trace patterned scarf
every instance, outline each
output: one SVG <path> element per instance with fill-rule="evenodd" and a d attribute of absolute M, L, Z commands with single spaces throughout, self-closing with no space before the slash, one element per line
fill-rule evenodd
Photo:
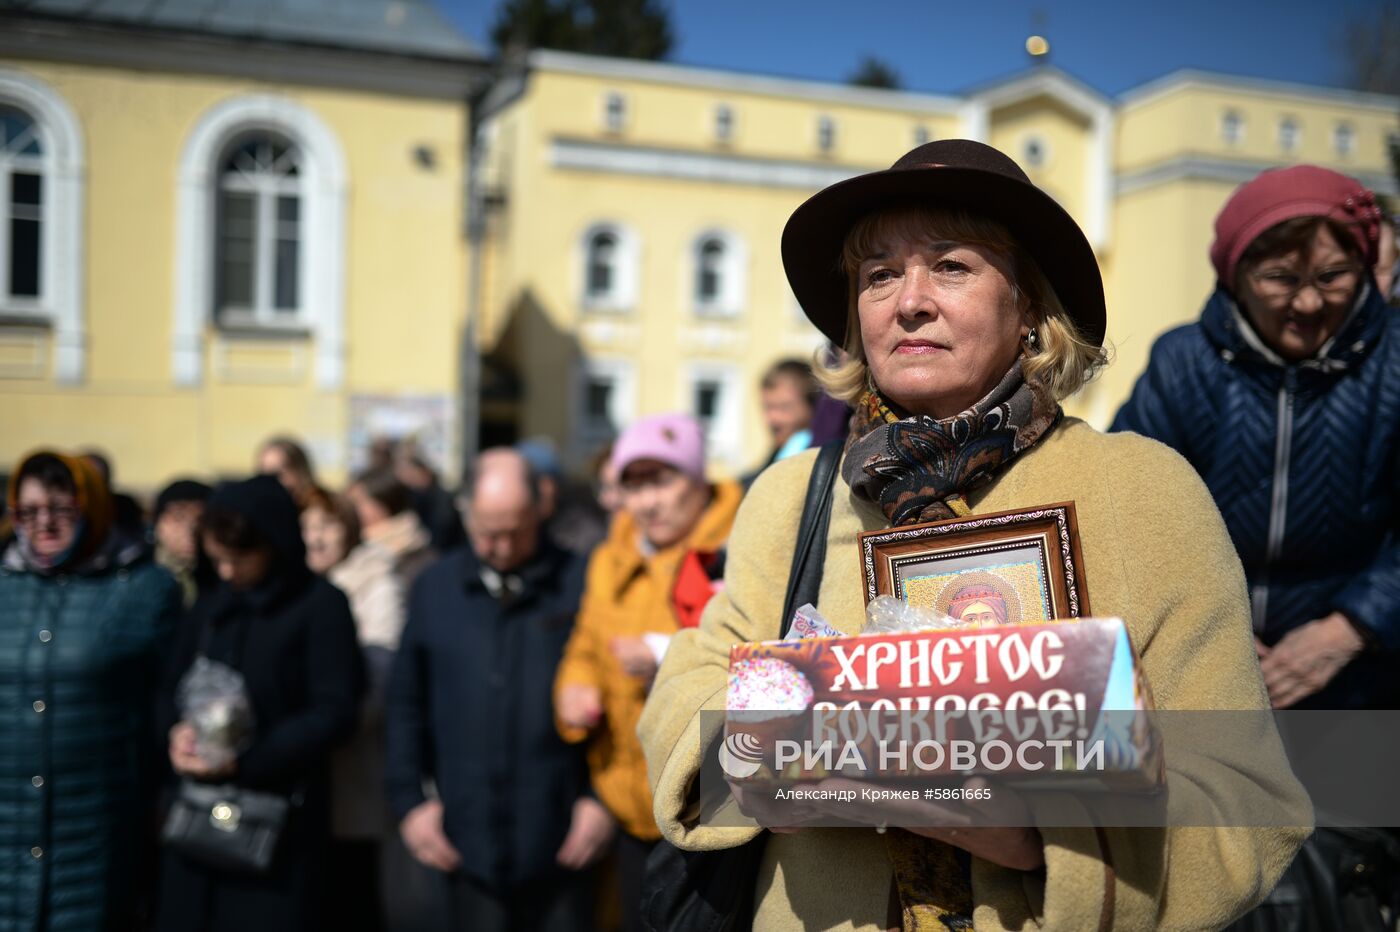
<path fill-rule="evenodd" d="M 995 388 L 968 410 L 947 419 L 916 416 L 900 419 L 874 389 L 867 391 L 856 404 L 842 474 L 856 495 L 878 505 L 893 525 L 905 525 L 967 515 L 966 494 L 990 481 L 999 470 L 1049 432 L 1063 412 L 1044 382 L 1025 380 L 1019 359 Z"/>
<path fill-rule="evenodd" d="M 857 496 L 877 504 L 893 525 L 904 525 L 968 515 L 966 494 L 992 480 L 997 472 L 1048 433 L 1063 413 L 1045 383 L 1024 379 L 1020 359 L 992 391 L 965 412 L 943 420 L 919 415 L 900 419 L 872 387 L 858 402 L 843 464 L 843 476 Z M 904 932 L 937 932 L 971 930 L 973 906 L 969 860 L 950 844 L 892 827 L 885 837 L 899 898 Z"/>

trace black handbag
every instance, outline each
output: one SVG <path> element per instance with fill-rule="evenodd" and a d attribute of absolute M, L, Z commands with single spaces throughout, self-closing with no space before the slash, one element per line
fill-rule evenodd
<path fill-rule="evenodd" d="M 292 802 L 288 797 L 278 794 L 256 791 L 228 784 L 206 784 L 187 779 L 182 781 L 162 829 L 162 843 L 189 859 L 215 869 L 251 873 L 265 873 L 271 868 L 279 840 L 285 828 Z"/>
<path fill-rule="evenodd" d="M 300 803 L 300 791 L 292 796 L 248 789 L 232 784 L 209 784 L 185 778 L 180 783 L 161 830 L 162 845 L 191 860 L 217 870 L 258 874 L 270 869 L 293 806 Z M 202 631 L 197 657 L 206 657 L 213 627 L 210 621 Z M 245 626 L 237 648 L 234 669 L 241 662 L 247 631 Z"/>
<path fill-rule="evenodd" d="M 1339 928 L 1354 932 L 1394 932 L 1400 912 L 1400 832 L 1390 828 L 1356 828 L 1319 828 L 1305 842 L 1272 891 L 1260 905 L 1229 927 L 1227 932 L 1328 932 Z"/>
<path fill-rule="evenodd" d="M 751 928 L 755 880 L 767 837 L 765 832 L 745 844 L 729 849 L 710 851 L 685 851 L 661 839 L 648 857 L 642 887 L 641 917 L 644 927 L 652 932 L 742 932 Z M 782 636 L 786 636 L 796 608 L 817 601 L 825 555 L 834 480 L 844 445 L 840 440 L 822 446 L 812 471 L 801 517 L 782 619 Z M 715 748 L 709 749 L 703 759 L 715 760 Z"/>

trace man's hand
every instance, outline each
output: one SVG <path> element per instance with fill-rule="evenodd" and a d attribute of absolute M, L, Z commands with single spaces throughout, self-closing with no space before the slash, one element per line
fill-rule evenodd
<path fill-rule="evenodd" d="M 581 797 L 574 802 L 569 830 L 556 856 L 557 864 L 569 870 L 581 870 L 595 863 L 607 849 L 614 836 L 615 824 L 612 817 L 601 803 L 590 797 Z"/>
<path fill-rule="evenodd" d="M 629 675 L 648 682 L 655 676 L 658 666 L 655 654 L 647 643 L 641 637 L 613 637 L 609 643 L 609 648 L 619 662 L 624 672 Z"/>
<path fill-rule="evenodd" d="M 212 767 L 197 753 L 195 728 L 190 724 L 182 721 L 173 726 L 169 733 L 169 757 L 172 768 L 177 774 L 200 780 L 212 781 L 229 777 L 234 773 L 236 761 L 232 760 L 218 767 Z"/>
<path fill-rule="evenodd" d="M 405 816 L 400 825 L 400 834 L 407 848 L 416 860 L 428 867 L 446 873 L 454 871 L 462 864 L 460 855 L 447 838 L 442 828 L 443 808 L 441 801 L 429 800 L 418 805 Z"/>
<path fill-rule="evenodd" d="M 1287 708 L 1323 688 L 1365 646 L 1362 637 L 1344 615 L 1334 612 L 1324 618 L 1312 621 L 1290 631 L 1261 658 L 1261 670 L 1273 708 Z"/>
<path fill-rule="evenodd" d="M 590 729 L 598 724 L 602 716 L 601 692 L 596 686 L 581 684 L 573 684 L 564 687 L 559 691 L 557 699 L 557 713 L 560 720 L 566 725 L 573 728 Z"/>

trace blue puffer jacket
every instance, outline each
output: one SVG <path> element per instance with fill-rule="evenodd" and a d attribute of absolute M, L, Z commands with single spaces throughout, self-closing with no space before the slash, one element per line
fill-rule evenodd
<path fill-rule="evenodd" d="M 11 548 L 0 571 L 0 932 L 112 929 L 130 921 L 130 910 L 139 893 L 137 866 L 150 816 L 149 795 L 156 746 L 151 722 L 159 670 L 181 602 L 175 580 L 153 563 L 140 544 L 117 549 L 109 563 L 89 571 L 40 575 L 26 570 Z"/>
<path fill-rule="evenodd" d="M 1343 669 L 1326 688 L 1298 704 L 1300 708 L 1392 708 L 1400 692 L 1400 549 L 1396 537 L 1400 498 L 1397 450 L 1400 446 L 1400 314 L 1386 305 L 1373 285 L 1367 296 L 1317 358 L 1287 365 L 1260 342 L 1227 292 L 1217 288 L 1198 322 L 1168 332 L 1154 345 L 1148 367 L 1111 427 L 1151 436 L 1177 449 L 1202 475 L 1225 519 L 1250 583 L 1256 633 L 1270 646 L 1291 629 L 1339 610 L 1373 636 L 1374 646 Z"/>

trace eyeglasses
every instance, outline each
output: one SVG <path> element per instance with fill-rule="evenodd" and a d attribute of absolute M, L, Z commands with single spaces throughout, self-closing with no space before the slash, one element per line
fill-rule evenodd
<path fill-rule="evenodd" d="M 1344 295 L 1356 286 L 1359 273 L 1356 267 L 1348 265 L 1324 269 L 1311 276 L 1306 277 L 1282 270 L 1270 270 L 1249 273 L 1260 294 L 1271 299 L 1293 299 L 1304 287 L 1311 286 L 1326 298 Z"/>
<path fill-rule="evenodd" d="M 47 513 L 52 521 L 59 523 L 72 523 L 76 521 L 79 515 L 79 510 L 74 506 L 68 505 L 46 506 L 20 506 L 13 511 L 17 523 L 29 525 L 36 523 L 42 514 Z"/>

